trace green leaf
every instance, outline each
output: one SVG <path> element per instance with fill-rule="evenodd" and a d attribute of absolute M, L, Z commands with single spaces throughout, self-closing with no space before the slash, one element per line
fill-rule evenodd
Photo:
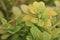
<path fill-rule="evenodd" d="M 11 35 L 9 34 L 5 33 L 7 34 L 2 34 L 1 39 L 4 40 L 6 39 Z"/>
<path fill-rule="evenodd" d="M 9 33 L 14 34 L 19 31 L 22 27 L 20 26 L 16 26 L 14 27 L 13 27 L 9 30 L 8 31 Z"/>
<path fill-rule="evenodd" d="M 45 10 L 45 6 L 44 2 L 40 2 L 39 10 L 40 12 L 44 12 Z"/>
<path fill-rule="evenodd" d="M 43 32 L 43 35 L 42 40 L 51 40 L 51 35 L 48 33 L 47 32 Z"/>
<path fill-rule="evenodd" d="M 16 25 L 21 24 L 22 20 L 22 17 L 21 16 L 17 18 L 16 21 Z"/>
<path fill-rule="evenodd" d="M 4 28 L 8 27 L 8 23 L 6 19 L 2 18 L 1 17 L 2 26 L 3 24 Z"/>
<path fill-rule="evenodd" d="M 34 18 L 34 16 L 31 20 L 31 22 L 37 24 L 38 22 L 38 18 Z"/>
<path fill-rule="evenodd" d="M 53 17 L 52 19 L 52 23 L 53 25 L 57 23 L 57 17 Z"/>
<path fill-rule="evenodd" d="M 28 13 L 28 6 L 26 5 L 21 5 L 21 8 L 24 13 Z"/>
<path fill-rule="evenodd" d="M 31 33 L 34 39 L 39 40 L 41 40 L 42 34 L 42 32 L 34 25 L 33 25 L 30 30 Z"/>
<path fill-rule="evenodd" d="M 32 26 L 32 22 L 28 21 L 26 21 L 25 24 L 27 26 Z"/>
<path fill-rule="evenodd" d="M 56 38 L 58 35 L 59 33 L 60 35 L 60 28 L 54 28 L 52 31 L 52 35 L 51 33 L 52 37 L 52 38 Z"/>
<path fill-rule="evenodd" d="M 1 18 L 2 23 L 3 25 L 7 24 L 7 20 L 3 18 Z"/>
<path fill-rule="evenodd" d="M 28 40 L 34 40 L 31 34 L 30 34 L 25 38 Z"/>
<path fill-rule="evenodd" d="M 55 0 L 55 5 L 58 7 L 60 7 L 60 0 Z"/>
<path fill-rule="evenodd" d="M 42 15 L 42 19 L 45 20 L 47 19 L 47 11 L 45 10 Z"/>
<path fill-rule="evenodd" d="M 12 11 L 15 16 L 15 18 L 19 17 L 21 15 L 21 11 L 17 6 L 13 6 L 12 9 Z"/>
<path fill-rule="evenodd" d="M 37 24 L 38 26 L 43 27 L 44 27 L 44 21 L 40 19 L 39 20 Z"/>
<path fill-rule="evenodd" d="M 18 34 L 16 34 L 12 36 L 11 40 L 21 40 Z"/>

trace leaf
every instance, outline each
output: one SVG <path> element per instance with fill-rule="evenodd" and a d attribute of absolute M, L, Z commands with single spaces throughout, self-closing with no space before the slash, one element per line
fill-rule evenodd
<path fill-rule="evenodd" d="M 12 36 L 11 40 L 21 40 L 18 34 L 16 34 Z"/>
<path fill-rule="evenodd" d="M 57 23 L 57 17 L 53 17 L 52 19 L 52 23 L 53 25 Z"/>
<path fill-rule="evenodd" d="M 56 38 L 59 33 L 60 35 L 60 28 L 54 28 L 52 31 L 52 35 L 51 33 L 52 37 L 52 38 Z"/>
<path fill-rule="evenodd" d="M 29 5 L 28 9 L 30 13 L 35 14 L 36 14 L 34 10 L 36 9 L 31 5 Z"/>
<path fill-rule="evenodd" d="M 40 19 L 39 20 L 37 24 L 38 26 L 43 27 L 44 27 L 44 21 Z"/>
<path fill-rule="evenodd" d="M 32 26 L 32 22 L 28 21 L 25 21 L 25 25 L 28 26 Z"/>
<path fill-rule="evenodd" d="M 1 18 L 2 23 L 3 25 L 7 24 L 7 20 L 3 18 Z"/>
<path fill-rule="evenodd" d="M 47 32 L 43 32 L 43 35 L 42 40 L 51 40 L 51 35 L 48 33 Z"/>
<path fill-rule="evenodd" d="M 45 8 L 45 6 L 44 2 L 36 2 L 36 0 L 33 4 L 33 6 L 37 12 L 44 12 Z"/>
<path fill-rule="evenodd" d="M 39 2 L 40 6 L 39 5 L 39 10 L 40 12 L 44 12 L 45 10 L 45 6 L 44 2 Z"/>
<path fill-rule="evenodd" d="M 24 25 L 24 27 L 17 33 L 20 35 L 24 37 L 27 36 L 28 32 L 29 34 L 30 28 L 30 27 Z"/>
<path fill-rule="evenodd" d="M 1 21 L 4 28 L 8 27 L 8 23 L 6 19 L 2 18 L 1 17 Z"/>
<path fill-rule="evenodd" d="M 32 17 L 31 22 L 36 24 L 37 22 L 38 24 L 38 18 Z"/>
<path fill-rule="evenodd" d="M 59 0 L 55 0 L 55 5 L 58 7 L 60 7 L 60 1 Z"/>
<path fill-rule="evenodd" d="M 51 20 L 52 19 L 47 19 L 45 22 L 45 26 L 44 27 L 49 29 L 49 27 L 50 29 L 52 25 Z"/>
<path fill-rule="evenodd" d="M 7 34 L 2 34 L 1 39 L 4 40 L 6 39 L 11 35 L 9 34 L 5 33 Z"/>
<path fill-rule="evenodd" d="M 37 2 L 35 1 L 31 6 L 30 4 L 28 8 L 29 10 L 32 14 L 36 14 L 39 13 L 37 14 L 42 13 L 45 11 L 45 6 L 44 2 Z"/>
<path fill-rule="evenodd" d="M 27 40 L 32 40 L 31 36 L 27 36 Z"/>
<path fill-rule="evenodd" d="M 45 10 L 42 14 L 42 19 L 45 20 L 47 19 L 47 11 Z"/>
<path fill-rule="evenodd" d="M 12 9 L 12 11 L 15 16 L 15 18 L 19 17 L 21 15 L 21 11 L 17 6 L 13 6 Z"/>
<path fill-rule="evenodd" d="M 54 8 L 51 7 L 47 7 L 46 9 L 48 12 L 48 16 L 56 16 L 57 14 L 54 9 Z"/>
<path fill-rule="evenodd" d="M 29 15 L 25 15 L 23 18 L 23 21 L 28 21 L 32 19 L 33 18 Z"/>
<path fill-rule="evenodd" d="M 14 34 L 19 31 L 22 27 L 20 26 L 14 26 L 16 27 L 12 27 L 12 28 L 8 30 L 9 33 Z"/>
<path fill-rule="evenodd" d="M 21 8 L 24 13 L 28 13 L 28 6 L 26 5 L 21 5 Z"/>
<path fill-rule="evenodd" d="M 16 25 L 22 24 L 21 23 L 23 19 L 21 16 L 17 18 L 16 21 Z"/>
<path fill-rule="evenodd" d="M 33 25 L 30 30 L 31 33 L 34 39 L 39 40 L 41 40 L 42 34 L 42 32 L 34 25 Z"/>
<path fill-rule="evenodd" d="M 27 37 L 26 35 L 26 39 L 29 40 L 34 40 L 31 34 L 30 33 Z"/>
<path fill-rule="evenodd" d="M 37 25 L 41 27 L 44 27 L 44 21 L 43 20 L 39 20 Z"/>

